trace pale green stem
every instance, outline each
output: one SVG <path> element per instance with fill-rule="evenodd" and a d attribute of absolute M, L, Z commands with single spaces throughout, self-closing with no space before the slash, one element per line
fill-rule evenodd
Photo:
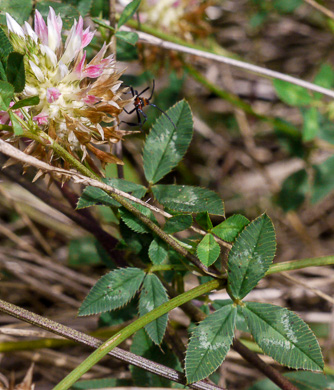
<path fill-rule="evenodd" d="M 293 260 L 279 263 L 271 265 L 269 269 L 266 274 L 266 276 L 277 273 L 290 271 L 300 269 L 311 267 L 319 266 L 334 265 L 334 256 L 322 256 L 324 257 L 308 258 L 309 259 Z M 186 270 L 186 267 L 181 265 L 165 264 L 160 265 L 154 265 L 149 268 L 149 272 L 155 272 L 173 270 Z"/>
<path fill-rule="evenodd" d="M 319 257 L 306 259 L 296 260 L 274 264 L 270 267 L 266 274 L 266 276 L 276 273 L 284 272 L 289 271 L 310 267 L 319 266 L 334 265 L 334 256 L 322 256 L 324 257 Z"/>
<path fill-rule="evenodd" d="M 177 270 L 184 271 L 188 270 L 189 269 L 185 266 L 181 264 L 163 264 L 161 265 L 153 265 L 148 268 L 148 272 L 154 273 L 152 272 L 168 271 L 172 270 L 179 271 Z"/>
<path fill-rule="evenodd" d="M 96 364 L 109 352 L 131 336 L 137 331 L 141 329 L 151 322 L 174 309 L 204 294 L 216 289 L 225 287 L 225 283 L 215 279 L 192 289 L 174 298 L 141 317 L 125 328 L 117 333 L 111 338 L 104 343 L 96 350 L 84 361 L 78 366 L 66 377 L 58 384 L 55 386 L 53 390 L 64 390 L 70 388 L 85 373 Z"/>

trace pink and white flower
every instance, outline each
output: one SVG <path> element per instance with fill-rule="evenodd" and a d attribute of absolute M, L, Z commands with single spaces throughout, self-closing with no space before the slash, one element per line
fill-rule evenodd
<path fill-rule="evenodd" d="M 23 28 L 8 14 L 6 14 L 9 38 L 15 50 L 25 55 L 26 85 L 24 91 L 18 95 L 19 99 L 36 95 L 40 96 L 40 103 L 36 106 L 29 107 L 27 111 L 40 128 L 64 146 L 71 153 L 80 159 L 88 158 L 87 149 L 91 151 L 103 162 L 111 162 L 122 163 L 117 158 L 94 147 L 92 143 L 98 144 L 106 142 L 113 143 L 118 142 L 122 137 L 122 132 L 115 130 L 113 124 L 129 100 L 122 100 L 121 82 L 119 80 L 121 73 L 117 72 L 113 55 L 104 57 L 109 47 L 105 44 L 92 60 L 87 64 L 85 48 L 93 38 L 95 32 L 83 28 L 83 19 L 75 20 L 63 46 L 62 39 L 62 20 L 50 6 L 46 24 L 38 9 L 35 13 L 34 29 L 26 22 Z M 8 120 L 7 116 L 0 113 L 0 123 L 4 123 Z M 106 123 L 112 123 L 107 128 Z"/>

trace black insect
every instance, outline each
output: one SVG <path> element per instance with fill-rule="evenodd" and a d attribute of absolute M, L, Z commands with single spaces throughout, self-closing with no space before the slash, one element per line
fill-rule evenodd
<path fill-rule="evenodd" d="M 150 106 L 154 107 L 167 117 L 176 130 L 176 127 L 174 123 L 167 113 L 160 108 L 154 104 L 149 101 L 152 99 L 155 87 L 155 82 L 153 79 L 153 84 L 151 93 L 148 98 L 142 97 L 140 96 L 151 88 L 149 86 L 139 93 L 130 86 L 130 91 L 134 99 L 133 104 L 134 102 L 134 107 L 131 111 L 127 111 L 124 107 L 124 111 L 128 114 L 131 114 L 136 111 L 138 122 L 136 123 L 123 122 L 131 126 L 139 126 L 141 130 L 143 126 L 148 119 L 146 114 L 144 113 L 143 108 L 146 106 Z M 141 120 L 143 116 L 144 120 Z"/>

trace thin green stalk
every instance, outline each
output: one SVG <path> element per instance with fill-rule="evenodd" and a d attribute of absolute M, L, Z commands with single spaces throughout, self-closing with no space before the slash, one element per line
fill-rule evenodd
<path fill-rule="evenodd" d="M 334 265 L 334 256 L 322 256 L 324 257 L 309 258 L 307 259 L 295 260 L 274 264 L 270 267 L 266 274 L 266 276 L 276 273 L 284 272 L 289 271 L 311 267 L 319 266 Z"/>
<path fill-rule="evenodd" d="M 186 271 L 187 269 L 187 267 L 181 264 L 163 264 L 161 265 L 154 265 L 150 267 L 149 267 L 148 271 L 152 273 L 155 272 L 167 271 L 174 270 Z"/>
<path fill-rule="evenodd" d="M 136 332 L 144 327 L 148 324 L 177 307 L 215 289 L 222 288 L 226 285 L 224 282 L 215 279 L 192 289 L 174 298 L 141 317 L 115 335 L 104 343 L 66 377 L 61 382 L 55 386 L 53 390 L 64 390 L 70 388 L 85 373 L 96 364 L 109 352 Z"/>
<path fill-rule="evenodd" d="M 260 114 L 253 110 L 252 106 L 245 102 L 236 95 L 220 88 L 210 82 L 199 72 L 193 67 L 184 63 L 185 68 L 192 77 L 199 82 L 209 90 L 217 96 L 227 101 L 233 105 L 241 109 L 245 112 L 259 119 L 269 123 L 276 127 L 282 131 L 286 134 L 290 136 L 296 137 L 300 138 L 300 132 L 293 126 L 280 120 L 280 119 Z"/>

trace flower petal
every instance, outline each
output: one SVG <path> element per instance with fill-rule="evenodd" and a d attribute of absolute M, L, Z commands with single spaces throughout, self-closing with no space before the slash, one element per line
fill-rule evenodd
<path fill-rule="evenodd" d="M 84 31 L 83 32 L 82 39 L 82 43 L 81 48 L 83 48 L 89 45 L 89 44 L 93 38 L 94 37 L 95 31 L 91 32 L 89 31 L 89 27 Z"/>
<path fill-rule="evenodd" d="M 52 87 L 51 88 L 47 88 L 46 96 L 49 103 L 52 103 L 56 101 L 60 97 L 61 93 L 58 88 Z"/>
<path fill-rule="evenodd" d="M 81 17 L 80 16 L 78 24 L 75 20 L 73 25 L 65 44 L 66 49 L 61 59 L 61 61 L 65 64 L 69 64 L 77 55 L 81 47 L 82 41 L 82 26 L 83 22 Z"/>
<path fill-rule="evenodd" d="M 41 70 L 33 61 L 29 60 L 29 64 L 31 68 L 31 69 L 38 80 L 38 81 L 43 82 L 45 79 L 43 72 Z"/>
<path fill-rule="evenodd" d="M 35 25 L 35 31 L 37 35 L 40 39 L 41 41 L 44 45 L 48 45 L 48 30 L 44 20 L 42 16 L 38 10 L 36 10 L 35 13 L 34 23 Z"/>
<path fill-rule="evenodd" d="M 40 44 L 40 47 L 42 54 L 46 55 L 49 67 L 50 65 L 54 68 L 56 68 L 57 64 L 57 58 L 56 54 L 52 51 L 50 47 L 45 45 Z"/>
<path fill-rule="evenodd" d="M 81 75 L 83 71 L 84 63 L 85 65 L 86 55 L 86 51 L 84 51 L 82 59 L 80 61 L 76 67 L 75 66 L 74 72 L 78 74 L 80 77 L 81 79 Z"/>
<path fill-rule="evenodd" d="M 49 117 L 47 113 L 43 112 L 41 112 L 41 113 L 33 117 L 33 120 L 37 122 L 39 126 L 40 125 L 47 125 L 48 123 L 48 117 Z"/>
<path fill-rule="evenodd" d="M 6 14 L 6 20 L 9 31 L 25 39 L 25 35 L 23 30 L 19 24 L 7 13 Z"/>
<path fill-rule="evenodd" d="M 47 20 L 48 38 L 48 46 L 49 46 L 51 50 L 56 51 L 59 47 L 61 43 L 61 36 L 62 22 L 60 17 L 57 18 L 54 9 L 51 7 L 49 7 L 49 12 Z"/>
<path fill-rule="evenodd" d="M 33 30 L 29 23 L 25 22 L 24 31 L 25 29 L 26 34 L 32 38 L 35 43 L 37 43 L 38 37 L 37 35 Z"/>
<path fill-rule="evenodd" d="M 100 65 L 93 65 L 86 67 L 83 73 L 83 77 L 96 78 L 97 78 L 102 75 L 103 71 L 103 67 Z"/>

